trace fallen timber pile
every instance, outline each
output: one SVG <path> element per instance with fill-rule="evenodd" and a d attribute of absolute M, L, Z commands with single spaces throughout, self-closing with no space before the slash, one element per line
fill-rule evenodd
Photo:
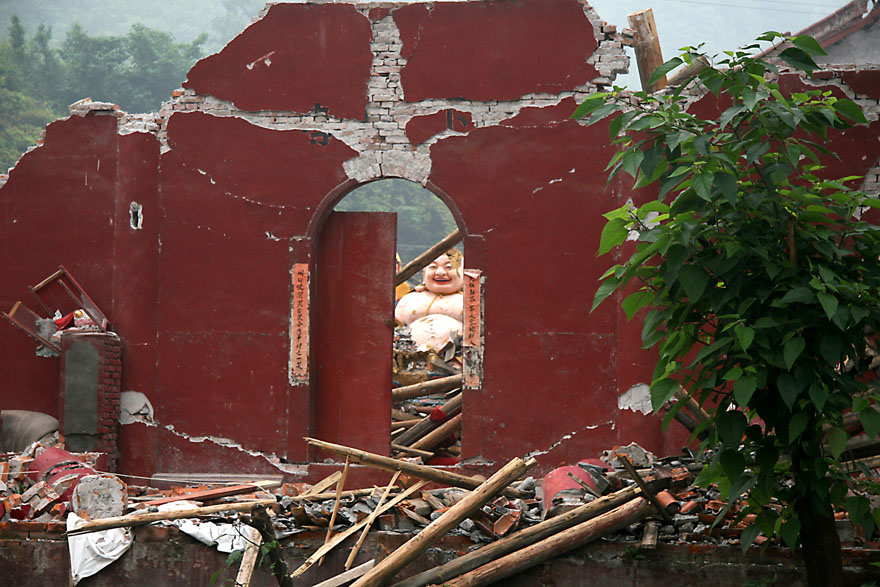
<path fill-rule="evenodd" d="M 536 463 L 533 459 L 513 459 L 487 481 L 314 439 L 306 439 L 310 444 L 339 458 L 341 468 L 316 484 L 265 482 L 217 488 L 179 487 L 166 491 L 128 485 L 128 514 L 88 520 L 66 533 L 72 539 L 114 529 L 153 523 L 177 524 L 181 520 L 200 519 L 218 524 L 236 524 L 246 539 L 236 581 L 246 586 L 257 567 L 269 568 L 279 585 L 315 584 L 313 567 L 334 550 L 346 556 L 345 571 L 319 585 L 394 585 L 400 587 L 486 585 L 500 582 L 528 568 L 600 539 L 624 542 L 640 549 L 651 549 L 664 542 L 684 543 L 735 544 L 751 520 L 739 514 L 738 503 L 727 509 L 717 489 L 690 487 L 691 476 L 700 466 L 686 455 L 659 460 L 636 444 L 612 448 L 599 459 L 590 459 L 569 467 L 560 467 L 537 481 L 525 476 Z M 468 538 L 474 546 L 450 561 L 416 574 L 406 569 L 427 549 L 436 547 L 446 533 Z M 285 562 L 282 548 L 260 549 L 260 544 L 282 543 L 302 531 L 327 538 L 297 569 Z M 375 530 L 414 534 L 400 548 L 371 561 L 356 557 L 369 532 Z M 347 470 L 356 465 L 388 471 L 389 481 L 378 488 L 347 488 Z M 865 536 L 852 535 L 849 542 L 876 547 Z M 872 468 L 880 465 L 876 457 L 860 463 Z M 179 509 L 159 511 L 175 503 Z M 758 544 L 768 541 L 759 535 Z"/>

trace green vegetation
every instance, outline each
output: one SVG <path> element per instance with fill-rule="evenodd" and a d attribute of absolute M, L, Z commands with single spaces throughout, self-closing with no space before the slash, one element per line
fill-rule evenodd
<path fill-rule="evenodd" d="M 627 291 L 621 305 L 630 319 L 644 309 L 643 345 L 659 352 L 651 386 L 652 409 L 659 412 L 681 386 L 711 414 L 702 448 L 712 457 L 697 483 L 718 483 L 728 501 L 744 495 L 757 520 L 742 535 L 745 549 L 759 532 L 780 537 L 790 548 L 802 547 L 810 585 L 841 585 L 840 546 L 831 513 L 832 507 L 844 511 L 871 536 L 880 521 L 880 512 L 869 503 L 870 488 L 856 481 L 846 448 L 850 435 L 844 417 L 856 417 L 870 438 L 880 435 L 879 394 L 862 377 L 871 361 L 867 349 L 880 329 L 880 227 L 858 219 L 862 210 L 880 207 L 880 200 L 846 187 L 852 178 L 821 180 L 819 154 L 832 155 L 823 145 L 827 134 L 866 121 L 857 104 L 817 89 L 784 96 L 773 81 L 776 67 L 749 54 L 756 44 L 725 55 L 698 75 L 697 83 L 715 96 L 723 111 L 717 119 L 704 120 L 687 111 L 681 88 L 659 96 L 637 92 L 635 106 L 618 92 L 591 96 L 574 114 L 594 122 L 611 115 L 610 136 L 620 148 L 609 165 L 612 177 L 621 171 L 635 178 L 636 187 L 656 186 L 659 197 L 641 205 L 629 203 L 607 214 L 599 254 L 615 251 L 633 231 L 639 237 L 634 253 L 606 271 L 594 300 L 594 308 L 614 292 Z M 816 67 L 812 57 L 824 53 L 811 37 L 796 37 L 780 57 L 791 66 L 811 73 Z M 660 67 L 654 77 L 702 57 L 698 48 L 692 48 Z M 767 32 L 759 41 L 774 41 L 781 35 Z M 681 404 L 672 405 L 667 423 Z"/>
<path fill-rule="evenodd" d="M 359 187 L 342 199 L 335 209 L 339 211 L 385 211 L 398 213 L 398 251 L 404 264 L 410 261 L 438 242 L 444 237 L 456 229 L 456 223 L 450 211 L 442 201 L 427 189 L 415 183 L 401 179 L 386 179 L 369 183 Z"/>
<path fill-rule="evenodd" d="M 15 163 L 28 146 L 33 145 L 46 124 L 55 118 L 67 116 L 67 105 L 85 97 L 116 103 L 124 110 L 131 112 L 154 111 L 186 77 L 187 71 L 201 55 L 206 36 L 200 36 L 190 43 L 176 43 L 171 35 L 134 24 L 125 36 L 90 37 L 79 25 L 72 26 L 58 48 L 53 45 L 52 28 L 41 23 L 29 37 L 18 16 L 12 15 L 7 39 L 0 41 L 0 110 L 4 123 L 0 129 L 0 169 L 6 169 Z"/>

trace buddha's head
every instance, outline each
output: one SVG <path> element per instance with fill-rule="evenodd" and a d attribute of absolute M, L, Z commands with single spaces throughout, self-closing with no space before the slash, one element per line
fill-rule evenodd
<path fill-rule="evenodd" d="M 433 293 L 446 295 L 458 292 L 462 289 L 463 281 L 463 258 L 461 253 L 455 249 L 451 249 L 436 259 L 424 269 L 424 283 L 427 290 Z"/>

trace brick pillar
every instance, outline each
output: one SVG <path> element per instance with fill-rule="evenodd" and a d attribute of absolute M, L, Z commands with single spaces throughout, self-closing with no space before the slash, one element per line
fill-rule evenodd
<path fill-rule="evenodd" d="M 115 472 L 118 454 L 117 445 L 117 431 L 120 408 L 121 376 L 121 342 L 118 336 L 112 333 L 74 331 L 63 333 L 61 337 L 61 366 L 59 400 L 59 418 L 66 445 L 69 450 L 79 452 L 102 452 L 108 455 L 108 469 Z"/>

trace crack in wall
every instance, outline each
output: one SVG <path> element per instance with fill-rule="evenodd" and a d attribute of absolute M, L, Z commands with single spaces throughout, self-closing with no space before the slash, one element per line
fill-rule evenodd
<path fill-rule="evenodd" d="M 615 429 L 616 424 L 614 420 L 610 420 L 599 424 L 587 425 L 580 429 L 564 435 L 557 441 L 544 450 L 535 450 L 531 451 L 525 455 L 524 459 L 532 458 L 548 454 L 553 450 L 583 431 L 596 429 L 603 426 L 611 425 L 611 430 Z"/>

